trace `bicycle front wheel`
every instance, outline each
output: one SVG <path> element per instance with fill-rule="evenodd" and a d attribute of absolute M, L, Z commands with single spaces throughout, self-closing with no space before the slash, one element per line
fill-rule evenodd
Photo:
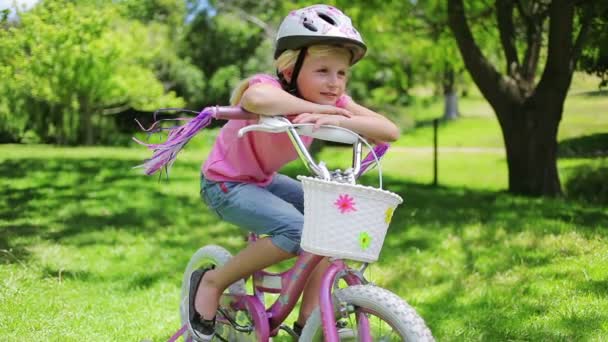
<path fill-rule="evenodd" d="M 434 341 L 433 336 L 423 320 L 409 304 L 393 293 L 385 289 L 370 285 L 355 285 L 334 291 L 334 301 L 336 308 L 336 318 L 339 322 L 339 331 L 340 341 L 362 341 L 367 339 L 362 336 L 368 333 L 372 341 Z M 318 307 L 308 319 L 302 333 L 300 341 L 324 341 L 320 310 Z M 369 330 L 359 326 L 357 316 L 363 314 L 368 318 Z"/>

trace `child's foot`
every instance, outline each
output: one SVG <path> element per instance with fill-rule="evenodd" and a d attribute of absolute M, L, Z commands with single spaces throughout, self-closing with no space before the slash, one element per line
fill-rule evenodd
<path fill-rule="evenodd" d="M 293 327 L 292 329 L 297 336 L 301 336 L 303 328 L 304 327 L 297 322 L 295 322 L 293 323 Z"/>
<path fill-rule="evenodd" d="M 212 319 L 206 319 L 200 315 L 195 306 L 195 298 L 198 297 L 199 286 L 204 275 L 210 269 L 198 269 L 193 272 L 190 277 L 189 288 L 189 321 L 188 327 L 195 341 L 210 341 L 213 337 L 215 333 L 215 314 Z"/>

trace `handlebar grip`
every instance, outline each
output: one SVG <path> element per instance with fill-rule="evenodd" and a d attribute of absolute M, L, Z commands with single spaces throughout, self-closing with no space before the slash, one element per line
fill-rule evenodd
<path fill-rule="evenodd" d="M 246 120 L 257 119 L 260 115 L 247 111 L 241 107 L 237 106 L 216 106 L 212 115 L 215 119 L 226 120 Z"/>

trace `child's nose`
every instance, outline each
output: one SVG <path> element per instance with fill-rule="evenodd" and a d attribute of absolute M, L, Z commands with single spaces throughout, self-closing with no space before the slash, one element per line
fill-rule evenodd
<path fill-rule="evenodd" d="M 339 76 L 336 74 L 332 74 L 329 79 L 329 85 L 335 87 L 337 87 L 339 84 Z"/>

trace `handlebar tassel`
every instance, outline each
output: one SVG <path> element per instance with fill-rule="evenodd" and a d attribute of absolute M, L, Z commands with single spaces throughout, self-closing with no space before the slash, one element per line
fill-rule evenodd
<path fill-rule="evenodd" d="M 385 143 L 381 143 L 374 146 L 372 151 L 369 152 L 361 163 L 361 167 L 357 177 L 361 176 L 366 170 L 369 166 L 376 162 L 376 159 L 374 158 L 374 154 L 379 161 L 389 148 L 391 144 Z"/>
<path fill-rule="evenodd" d="M 146 175 L 151 175 L 164 168 L 167 175 L 178 154 L 191 139 L 202 129 L 208 126 L 213 120 L 214 107 L 207 107 L 200 112 L 197 116 L 191 119 L 182 118 L 170 119 L 174 121 L 188 121 L 186 124 L 169 128 L 156 127 L 164 120 L 156 120 L 149 129 L 145 129 L 138 123 L 143 130 L 150 134 L 158 133 L 167 129 L 169 133 L 165 142 L 158 144 L 149 144 L 141 141 L 133 137 L 134 141 L 153 150 L 153 154 L 151 158 L 145 160 L 143 164 L 137 166 L 134 168 L 143 168 Z"/>

